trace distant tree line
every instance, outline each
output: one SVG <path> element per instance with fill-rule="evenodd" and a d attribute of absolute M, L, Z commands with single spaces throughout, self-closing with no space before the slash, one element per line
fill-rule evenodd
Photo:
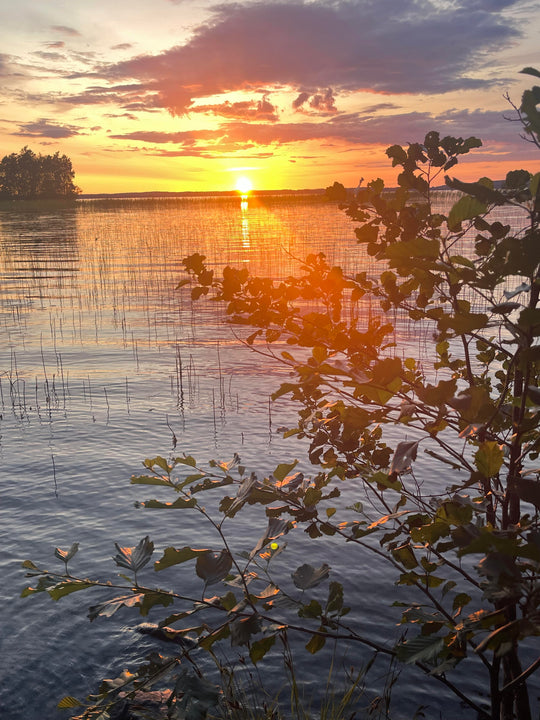
<path fill-rule="evenodd" d="M 19 199 L 23 200 L 46 199 L 67 199 L 75 197 L 80 193 L 80 189 L 74 183 L 74 172 L 70 158 L 57 152 L 53 155 L 43 155 L 34 153 L 31 149 L 25 147 L 19 152 L 4 156 L 0 162 L 0 199 Z"/>

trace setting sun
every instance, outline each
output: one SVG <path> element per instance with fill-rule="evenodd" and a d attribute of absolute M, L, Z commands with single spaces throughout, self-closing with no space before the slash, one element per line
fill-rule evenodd
<path fill-rule="evenodd" d="M 253 187 L 252 183 L 250 179 L 244 176 L 239 177 L 236 183 L 236 190 L 243 195 L 247 194 L 251 191 Z"/>

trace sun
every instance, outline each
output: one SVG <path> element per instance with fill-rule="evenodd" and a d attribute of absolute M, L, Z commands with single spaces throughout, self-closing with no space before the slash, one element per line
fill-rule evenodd
<path fill-rule="evenodd" d="M 237 179 L 236 186 L 236 190 L 243 195 L 247 195 L 252 190 L 253 186 L 251 181 L 248 177 L 242 176 Z"/>

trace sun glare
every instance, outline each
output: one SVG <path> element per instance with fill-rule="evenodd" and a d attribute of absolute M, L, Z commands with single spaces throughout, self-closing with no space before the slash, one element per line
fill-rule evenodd
<path fill-rule="evenodd" d="M 252 190 L 253 186 L 251 180 L 244 176 L 238 178 L 236 185 L 236 190 L 243 195 L 247 195 Z"/>

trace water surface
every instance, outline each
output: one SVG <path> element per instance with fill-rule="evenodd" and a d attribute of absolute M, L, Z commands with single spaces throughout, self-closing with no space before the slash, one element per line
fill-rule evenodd
<path fill-rule="evenodd" d="M 266 474 L 280 462 L 298 457 L 306 470 L 305 449 L 298 441 L 283 441 L 277 428 L 294 422 L 294 409 L 283 399 L 269 408 L 269 396 L 287 375 L 282 366 L 247 349 L 238 339 L 246 331 L 226 324 L 221 306 L 211 303 L 192 304 L 188 288 L 175 289 L 182 276 L 182 258 L 195 251 L 207 256 L 209 265 L 219 271 L 224 265 L 247 266 L 255 273 L 283 277 L 294 272 L 306 254 L 322 252 L 346 270 L 363 269 L 367 260 L 355 242 L 352 224 L 335 205 L 298 197 L 241 204 L 238 198 L 157 200 L 83 201 L 76 208 L 44 213 L 5 212 L 0 214 L 0 520 L 3 540 L 0 561 L 3 618 L 0 655 L 2 668 L 1 715 L 12 720 L 39 720 L 57 717 L 55 705 L 64 694 L 83 696 L 96 689 L 97 682 L 142 658 L 152 645 L 132 631 L 141 618 L 127 611 L 89 624 L 84 609 L 99 599 L 80 592 L 55 603 L 46 595 L 19 599 L 26 581 L 20 565 L 25 558 L 61 570 L 53 549 L 81 543 L 72 571 L 80 575 L 111 577 L 115 542 L 132 547 L 148 533 L 159 554 L 167 545 L 221 546 L 213 533 L 190 514 L 138 510 L 134 503 L 157 493 L 128 483 L 130 475 L 141 472 L 144 457 L 190 453 L 201 459 L 229 459 L 237 451 L 248 468 Z M 384 643 L 400 612 L 386 610 L 394 576 L 385 566 L 345 553 L 339 540 L 306 541 L 301 534 L 290 538 L 280 566 L 284 578 L 301 563 L 330 563 L 333 578 L 346 583 L 367 634 Z M 237 547 L 253 547 L 267 521 L 257 512 L 234 524 Z M 417 682 L 413 701 L 402 708 L 407 718 L 421 702 L 444 706 L 449 697 L 428 681 Z M 311 693 L 321 685 L 319 656 L 301 667 Z M 429 332 L 406 339 L 406 350 L 414 354 L 429 350 Z M 347 503 L 362 500 L 362 488 L 352 486 L 344 492 Z M 368 656 L 351 649 L 346 662 L 357 667 Z M 199 591 L 189 570 L 181 576 L 188 590 Z M 147 569 L 144 581 L 167 583 Z"/>

